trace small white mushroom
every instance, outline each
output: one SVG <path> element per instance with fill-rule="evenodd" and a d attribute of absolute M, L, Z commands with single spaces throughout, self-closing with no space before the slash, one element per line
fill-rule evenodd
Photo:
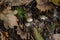
<path fill-rule="evenodd" d="M 48 18 L 46 16 L 42 16 L 40 17 L 42 20 L 46 20 Z"/>
<path fill-rule="evenodd" d="M 27 18 L 27 22 L 32 22 L 34 20 L 31 18 Z"/>
<path fill-rule="evenodd" d="M 26 23 L 25 26 L 29 27 L 30 25 L 30 23 Z"/>

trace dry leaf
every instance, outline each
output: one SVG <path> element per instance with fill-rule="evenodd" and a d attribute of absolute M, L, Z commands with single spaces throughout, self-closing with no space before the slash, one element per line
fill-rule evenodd
<path fill-rule="evenodd" d="M 30 3 L 32 1 L 30 0 L 8 0 L 5 2 L 9 2 L 9 5 L 12 6 L 16 6 L 25 5 L 26 3 L 26 5 Z"/>
<path fill-rule="evenodd" d="M 36 6 L 40 11 L 44 11 L 52 9 L 51 5 L 47 5 L 48 3 L 47 4 L 48 0 L 43 1 L 41 0 L 36 0 L 37 2 L 37 6 Z"/>
<path fill-rule="evenodd" d="M 5 40 L 5 37 L 1 31 L 0 34 L 1 35 L 0 38 L 1 40 Z"/>
<path fill-rule="evenodd" d="M 14 16 L 17 12 L 16 11 L 12 11 L 7 8 L 8 9 L 3 10 L 3 13 L 0 14 L 0 19 L 4 21 L 4 24 L 5 28 L 8 28 L 8 26 L 11 28 L 15 27 L 13 26 L 18 26 L 17 20 L 18 22 L 18 20 L 16 16 Z"/>
<path fill-rule="evenodd" d="M 60 40 L 60 34 L 54 34 L 53 37 L 55 40 Z"/>

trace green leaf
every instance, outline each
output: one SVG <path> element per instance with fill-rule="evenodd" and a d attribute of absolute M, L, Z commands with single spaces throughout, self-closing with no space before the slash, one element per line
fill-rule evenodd
<path fill-rule="evenodd" d="M 38 29 L 39 28 L 33 27 L 32 30 L 33 36 L 35 40 L 44 40 L 41 35 Z"/>

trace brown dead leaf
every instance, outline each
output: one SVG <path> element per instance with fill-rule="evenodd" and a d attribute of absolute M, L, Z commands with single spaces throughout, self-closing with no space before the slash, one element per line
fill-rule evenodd
<path fill-rule="evenodd" d="M 60 34 L 54 34 L 53 37 L 55 40 L 60 40 Z"/>
<path fill-rule="evenodd" d="M 2 11 L 4 12 L 0 14 L 0 19 L 4 21 L 4 24 L 5 28 L 8 28 L 8 26 L 11 28 L 15 27 L 13 26 L 18 26 L 17 20 L 18 22 L 18 20 L 16 16 L 13 16 L 18 12 L 10 10 L 10 8 L 8 8 Z"/>
<path fill-rule="evenodd" d="M 43 1 L 41 0 L 36 0 L 37 2 L 37 6 L 36 6 L 40 11 L 44 11 L 52 9 L 51 5 L 47 5 L 48 3 L 47 4 L 48 0 Z"/>
<path fill-rule="evenodd" d="M 5 40 L 5 37 L 1 31 L 0 34 L 1 35 L 0 38 L 1 40 Z"/>
<path fill-rule="evenodd" d="M 9 5 L 12 6 L 16 6 L 25 5 L 26 3 L 26 5 L 30 3 L 32 1 L 30 0 L 8 0 L 5 2 L 9 2 Z"/>
<path fill-rule="evenodd" d="M 4 4 L 3 3 L 6 1 L 4 0 L 0 0 L 0 6 Z"/>

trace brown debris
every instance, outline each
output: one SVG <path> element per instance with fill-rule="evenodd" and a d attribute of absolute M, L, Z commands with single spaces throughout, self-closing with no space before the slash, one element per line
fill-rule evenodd
<path fill-rule="evenodd" d="M 36 7 L 41 11 L 45 11 L 53 9 L 52 8 L 52 6 L 46 2 L 50 2 L 47 0 L 44 1 L 40 0 L 36 0 L 37 2 L 37 6 Z"/>
<path fill-rule="evenodd" d="M 6 2 L 9 2 L 9 6 L 18 6 L 23 5 L 27 5 L 32 1 L 30 0 L 6 0 Z"/>

